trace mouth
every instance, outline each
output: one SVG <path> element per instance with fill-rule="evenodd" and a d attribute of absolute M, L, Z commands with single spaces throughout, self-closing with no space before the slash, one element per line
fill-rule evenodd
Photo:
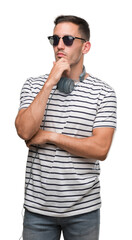
<path fill-rule="evenodd" d="M 67 55 L 62 52 L 57 52 L 56 56 L 57 54 L 57 57 L 62 58 L 60 57 L 65 57 Z"/>

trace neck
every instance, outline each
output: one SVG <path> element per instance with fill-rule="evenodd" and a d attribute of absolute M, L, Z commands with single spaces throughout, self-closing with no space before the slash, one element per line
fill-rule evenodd
<path fill-rule="evenodd" d="M 80 62 L 77 64 L 75 64 L 70 66 L 71 70 L 69 75 L 63 75 L 66 77 L 70 78 L 74 80 L 79 81 L 79 77 L 83 70 L 83 62 L 80 63 Z"/>

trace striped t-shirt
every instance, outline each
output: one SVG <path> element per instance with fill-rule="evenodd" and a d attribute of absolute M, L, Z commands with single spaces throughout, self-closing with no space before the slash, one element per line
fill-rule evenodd
<path fill-rule="evenodd" d="M 69 153 L 52 144 L 39 145 L 37 149 L 34 145 L 29 150 L 26 169 L 25 198 L 24 207 L 30 211 L 45 215 L 57 217 L 66 217 L 85 213 L 99 209 L 101 205 L 99 176 L 100 174 L 100 168 L 99 161 L 76 156 Z M 40 128 L 49 131 L 51 131 L 78 138 L 83 138 L 92 136 L 92 132 L 94 128 L 107 127 L 116 128 L 116 98 L 114 90 L 106 83 L 92 76 L 90 76 L 82 82 L 77 82 L 74 89 L 71 94 L 66 94 L 58 90 L 56 86 L 52 89 L 47 106 L 46 115 L 43 119 Z M 45 75 L 37 78 L 28 78 L 24 85 L 21 92 L 20 105 L 20 109 L 28 107 L 39 92 L 49 75 Z"/>

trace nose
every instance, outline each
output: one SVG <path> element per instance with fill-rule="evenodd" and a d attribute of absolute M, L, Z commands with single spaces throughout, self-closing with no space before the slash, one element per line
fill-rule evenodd
<path fill-rule="evenodd" d="M 65 47 L 64 43 L 62 38 L 61 37 L 57 46 L 58 49 L 64 49 Z"/>

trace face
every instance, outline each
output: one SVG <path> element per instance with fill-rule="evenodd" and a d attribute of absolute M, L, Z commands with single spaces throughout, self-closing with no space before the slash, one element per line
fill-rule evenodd
<path fill-rule="evenodd" d="M 70 65 L 70 66 L 78 64 L 81 60 L 82 61 L 85 51 L 84 51 L 86 43 L 85 42 L 80 40 L 81 39 L 75 39 L 73 42 L 72 46 L 66 46 L 64 43 L 62 38 L 61 38 L 58 45 L 53 47 L 54 48 L 54 52 L 56 61 L 57 61 L 62 57 L 67 59 Z M 60 36 L 58 37 L 64 37 L 62 36 L 69 35 L 75 37 L 82 37 L 78 30 L 78 25 L 74 24 L 70 22 L 63 22 L 65 23 L 60 23 L 55 26 L 53 34 L 56 35 Z"/>

